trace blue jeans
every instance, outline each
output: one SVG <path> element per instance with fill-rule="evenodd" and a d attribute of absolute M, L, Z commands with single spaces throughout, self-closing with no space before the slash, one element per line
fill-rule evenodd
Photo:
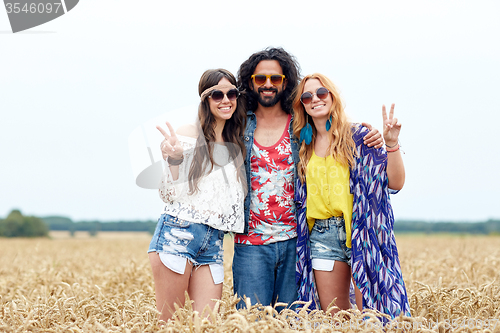
<path fill-rule="evenodd" d="M 234 244 L 233 273 L 233 281 L 234 291 L 240 297 L 246 296 L 250 298 L 252 305 L 259 303 L 263 305 L 273 305 L 277 302 L 287 303 L 289 306 L 298 299 L 297 287 L 295 279 L 296 255 L 296 238 L 277 242 L 265 245 L 256 245 Z M 238 310 L 242 308 L 246 305 L 242 299 L 237 306 Z M 282 307 L 276 309 L 280 311 Z"/>

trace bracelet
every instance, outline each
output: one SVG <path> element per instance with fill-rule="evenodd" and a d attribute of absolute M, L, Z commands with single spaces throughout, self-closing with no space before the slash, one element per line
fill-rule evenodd
<path fill-rule="evenodd" d="M 176 166 L 180 165 L 183 161 L 184 160 L 184 156 L 183 156 L 179 159 L 174 159 L 169 156 L 167 159 L 168 164 L 171 166 Z"/>
<path fill-rule="evenodd" d="M 399 150 L 401 146 L 398 144 L 397 143 L 397 147 L 393 149 L 389 149 L 385 150 L 389 153 L 392 152 L 395 152 Z M 394 145 L 393 147 L 389 147 L 391 148 L 395 147 Z"/>
<path fill-rule="evenodd" d="M 384 145 L 389 148 L 393 148 L 399 145 L 399 139 L 396 144 L 392 146 L 390 146 L 386 144 Z"/>

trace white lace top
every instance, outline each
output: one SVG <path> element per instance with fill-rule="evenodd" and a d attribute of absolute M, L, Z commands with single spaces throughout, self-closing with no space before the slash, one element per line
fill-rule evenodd
<path fill-rule="evenodd" d="M 166 203 L 163 213 L 196 223 L 201 223 L 223 231 L 244 232 L 244 201 L 245 195 L 244 190 L 246 185 L 240 182 L 237 175 L 237 169 L 234 161 L 230 161 L 228 149 L 223 145 L 214 143 L 213 155 L 214 161 L 219 165 L 215 165 L 211 172 L 207 174 L 208 168 L 198 183 L 199 191 L 189 195 L 189 183 L 188 176 L 190 167 L 193 160 L 196 139 L 178 135 L 178 138 L 184 148 L 184 160 L 179 166 L 179 178 L 174 181 L 167 162 L 165 162 L 164 172 L 159 190 L 160 197 Z"/>

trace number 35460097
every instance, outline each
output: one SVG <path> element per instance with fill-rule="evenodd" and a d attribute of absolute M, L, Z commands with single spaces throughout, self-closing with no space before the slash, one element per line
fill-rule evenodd
<path fill-rule="evenodd" d="M 19 3 L 4 3 L 8 14 L 14 13 L 17 14 L 22 12 L 27 14 L 29 13 L 33 14 L 38 13 L 58 13 L 59 10 L 62 10 L 61 3 L 49 3 L 42 2 L 38 3 L 29 3 L 31 4 L 25 3 L 24 5 Z"/>

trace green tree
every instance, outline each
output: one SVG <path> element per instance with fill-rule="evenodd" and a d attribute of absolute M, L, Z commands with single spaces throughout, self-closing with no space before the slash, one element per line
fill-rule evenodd
<path fill-rule="evenodd" d="M 19 210 L 12 210 L 10 214 L 4 219 L 0 221 L 0 236 L 7 237 L 47 237 L 49 231 L 47 226 L 42 219 L 38 218 L 34 216 L 23 216 Z"/>

